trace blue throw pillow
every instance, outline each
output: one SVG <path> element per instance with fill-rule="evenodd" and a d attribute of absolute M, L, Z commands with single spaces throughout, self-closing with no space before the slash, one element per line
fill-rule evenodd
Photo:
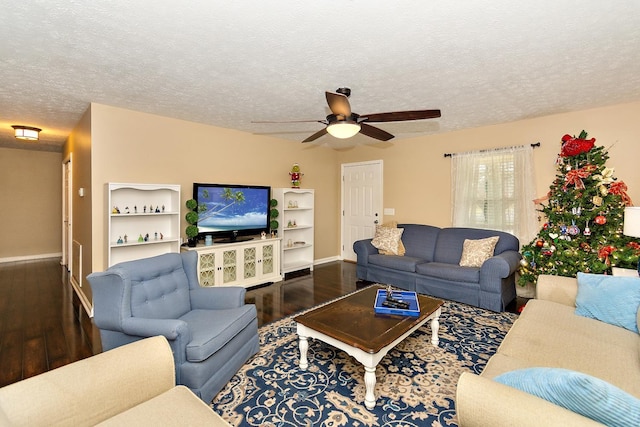
<path fill-rule="evenodd" d="M 494 378 L 495 381 L 539 397 L 562 407 L 606 425 L 619 427 L 640 426 L 640 400 L 618 388 L 602 380 L 579 372 L 557 368 L 529 368 L 504 373 Z"/>
<path fill-rule="evenodd" d="M 640 306 L 640 278 L 630 277 L 618 277 L 596 274 L 578 273 L 577 277 L 578 283 L 578 290 L 575 314 L 582 316 L 596 319 L 614 325 L 619 326 L 638 333 L 637 318 L 637 313 Z"/>

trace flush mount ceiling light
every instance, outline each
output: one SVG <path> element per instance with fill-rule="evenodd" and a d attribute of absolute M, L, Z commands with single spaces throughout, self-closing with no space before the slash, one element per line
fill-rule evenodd
<path fill-rule="evenodd" d="M 338 122 L 330 123 L 326 129 L 328 133 L 336 138 L 343 139 L 351 138 L 357 134 L 361 129 L 361 125 L 353 121 L 340 121 Z"/>
<path fill-rule="evenodd" d="M 16 125 L 12 125 L 15 131 L 15 138 L 23 140 L 33 141 L 37 141 L 39 138 L 39 133 L 41 129 L 33 127 L 28 126 Z"/>

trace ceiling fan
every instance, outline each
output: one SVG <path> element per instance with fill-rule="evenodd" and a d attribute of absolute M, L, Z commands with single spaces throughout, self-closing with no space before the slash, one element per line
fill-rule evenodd
<path fill-rule="evenodd" d="M 417 120 L 436 118 L 441 117 L 441 110 L 421 110 L 390 112 L 360 115 L 352 112 L 348 98 L 352 92 L 349 88 L 338 88 L 336 92 L 325 92 L 328 105 L 332 113 L 327 116 L 325 120 L 319 120 L 295 121 L 299 122 L 318 122 L 327 126 L 301 142 L 305 143 L 313 141 L 328 133 L 334 137 L 343 139 L 352 137 L 359 133 L 378 140 L 385 141 L 392 139 L 394 135 L 367 123 L 374 123 Z M 273 122 L 254 122 L 258 123 L 275 123 Z"/>

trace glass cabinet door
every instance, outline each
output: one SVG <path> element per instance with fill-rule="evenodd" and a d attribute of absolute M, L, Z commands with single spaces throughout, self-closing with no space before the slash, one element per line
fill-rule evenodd
<path fill-rule="evenodd" d="M 226 284 L 233 282 L 237 280 L 237 252 L 235 249 L 223 251 L 223 276 L 222 281 Z"/>

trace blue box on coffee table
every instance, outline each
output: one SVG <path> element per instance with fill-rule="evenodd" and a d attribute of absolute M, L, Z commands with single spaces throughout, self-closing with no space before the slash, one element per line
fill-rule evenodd
<path fill-rule="evenodd" d="M 419 317 L 420 313 L 420 308 L 416 292 L 406 291 L 392 291 L 391 294 L 393 299 L 402 301 L 409 304 L 409 308 L 405 309 L 401 308 L 385 307 L 383 304 L 387 297 L 387 289 L 379 289 L 377 292 L 374 308 L 375 313 L 380 314 L 402 315 L 403 316 Z"/>

